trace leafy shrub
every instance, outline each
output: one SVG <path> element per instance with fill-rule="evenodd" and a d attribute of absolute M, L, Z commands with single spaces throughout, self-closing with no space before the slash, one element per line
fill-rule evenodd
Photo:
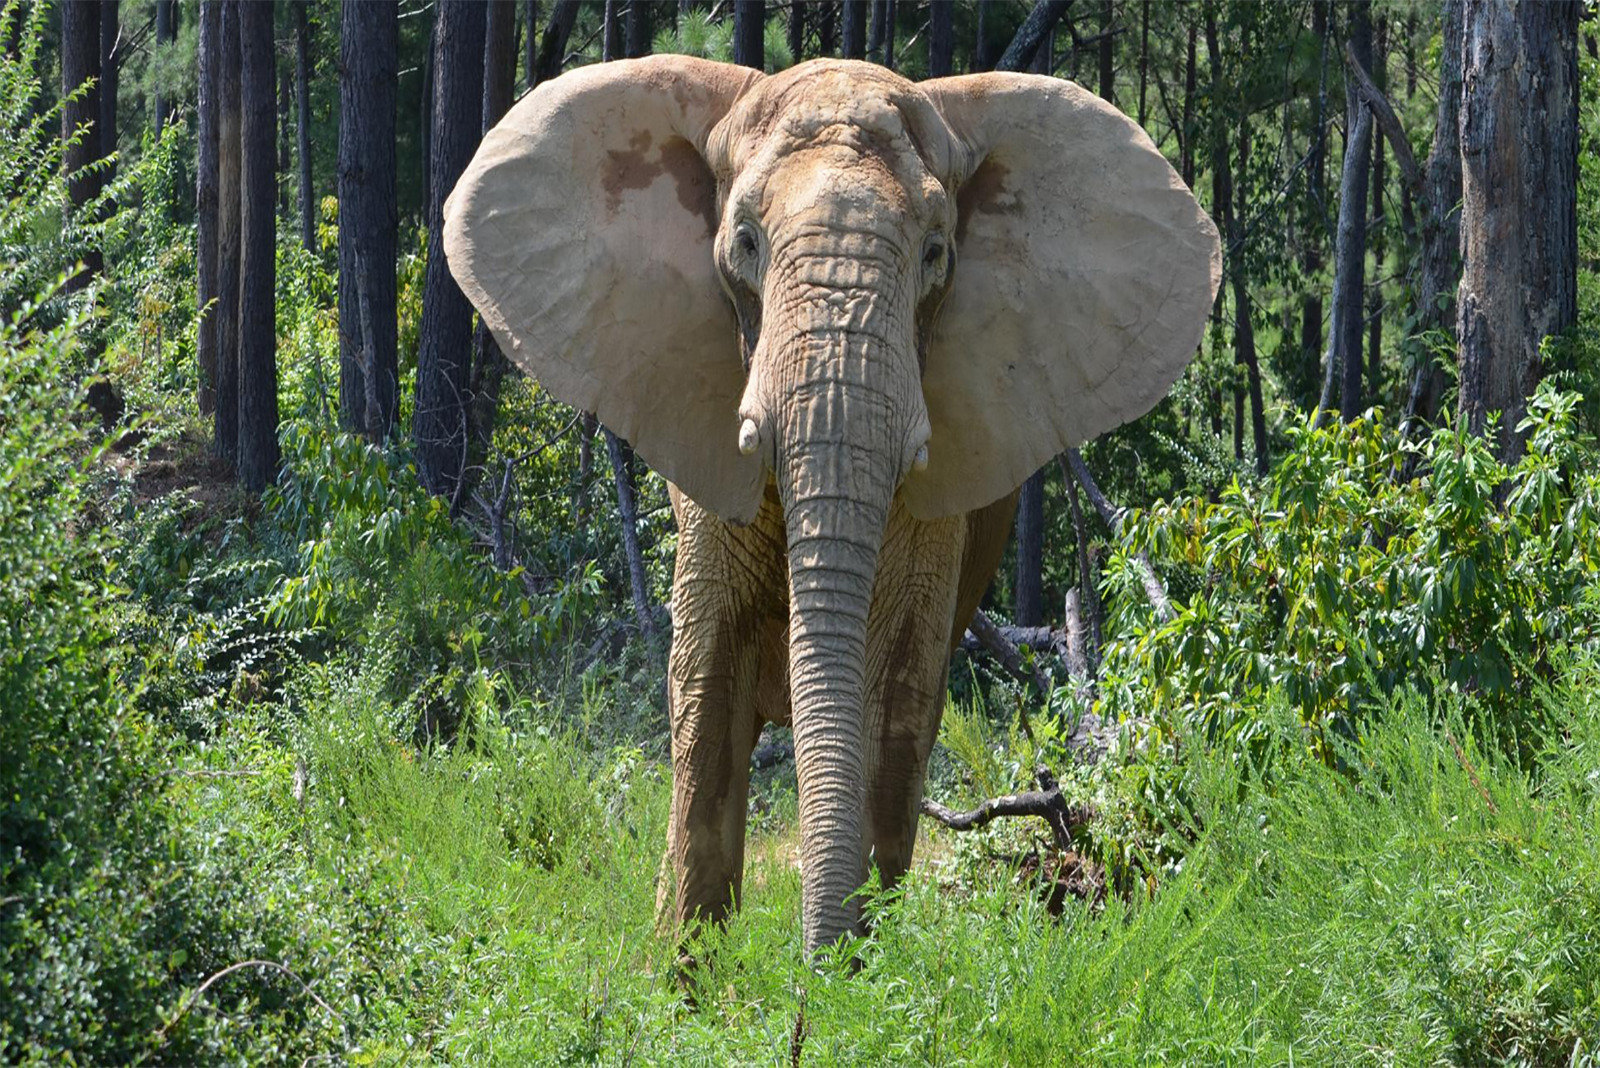
<path fill-rule="evenodd" d="M 1592 640 L 1600 623 L 1600 593 L 1593 584 L 1599 560 L 1600 482 L 1585 461 L 1573 417 L 1579 398 L 1546 385 L 1530 401 L 1528 451 L 1511 467 L 1497 462 L 1487 441 L 1447 425 L 1420 446 L 1422 476 L 1407 482 L 1395 477 L 1402 446 L 1376 417 L 1315 430 L 1305 421 L 1291 430 L 1294 447 L 1262 485 L 1233 482 L 1215 502 L 1201 498 L 1157 505 L 1128 517 L 1128 549 L 1112 558 L 1107 581 L 1112 619 L 1103 690 L 1105 707 L 1211 743 L 1247 743 L 1271 695 L 1280 690 L 1319 738 L 1400 687 L 1471 692 L 1514 737 L 1538 711 L 1534 685 L 1549 674 L 1552 655 L 1566 645 Z M 1132 552 L 1146 550 L 1169 576 L 1176 615 L 1169 623 L 1157 620 L 1144 601 Z"/>

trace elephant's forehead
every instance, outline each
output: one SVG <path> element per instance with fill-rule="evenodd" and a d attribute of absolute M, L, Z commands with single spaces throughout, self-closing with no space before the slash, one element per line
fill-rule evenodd
<path fill-rule="evenodd" d="M 792 153 L 827 146 L 848 148 L 863 156 L 876 157 L 904 181 L 917 182 L 928 170 L 929 161 L 922 159 L 916 123 L 905 109 L 925 104 L 908 81 L 871 64 L 834 61 L 813 61 L 767 80 L 757 90 L 741 100 L 729 118 L 729 161 L 735 171 L 748 169 L 771 170 Z"/>

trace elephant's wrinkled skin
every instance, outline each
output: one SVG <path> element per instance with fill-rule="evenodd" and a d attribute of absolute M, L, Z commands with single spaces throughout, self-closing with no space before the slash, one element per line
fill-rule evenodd
<path fill-rule="evenodd" d="M 855 891 L 872 862 L 891 885 L 909 866 L 927 757 L 938 729 L 950 652 L 998 563 L 1020 482 L 1058 452 L 1141 414 L 1162 397 L 1194 352 L 1220 276 L 1216 230 L 1140 129 L 1073 84 L 1031 75 L 979 75 L 913 84 L 872 64 L 816 60 L 775 76 L 682 57 L 659 57 L 574 71 L 529 94 L 487 138 L 448 203 L 444 245 L 453 271 L 508 355 L 562 401 L 591 409 L 671 481 L 679 530 L 670 679 L 674 792 L 669 847 L 679 923 L 720 918 L 739 898 L 750 753 L 762 719 L 793 724 L 799 782 L 805 943 L 815 949 L 858 925 Z"/>

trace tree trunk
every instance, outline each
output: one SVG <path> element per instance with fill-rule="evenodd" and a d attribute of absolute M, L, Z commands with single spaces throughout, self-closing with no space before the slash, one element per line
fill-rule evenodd
<path fill-rule="evenodd" d="M 514 0 L 489 0 L 487 5 L 484 66 L 485 70 L 481 130 L 485 134 L 494 127 L 509 109 L 512 103 L 516 60 L 514 27 L 515 19 Z M 474 336 L 471 419 L 473 463 L 478 464 L 486 457 L 492 440 L 500 393 L 507 363 L 485 324 L 480 320 Z M 633 49 L 636 18 L 632 12 L 645 6 L 636 0 L 629 10 L 627 46 Z"/>
<path fill-rule="evenodd" d="M 297 138 L 299 173 L 299 202 L 302 246 L 308 253 L 316 250 L 315 222 L 315 200 L 313 191 L 310 120 L 310 64 L 309 51 L 308 0 L 294 0 L 296 72 L 295 79 L 297 118 Z"/>
<path fill-rule="evenodd" d="M 538 52 L 537 39 L 537 28 L 539 24 L 539 9 L 538 0 L 524 0 L 524 11 L 523 20 L 525 28 L 523 64 L 524 68 L 524 91 L 530 90 L 536 85 Z"/>
<path fill-rule="evenodd" d="M 216 69 L 219 88 L 218 179 L 217 307 L 215 316 L 217 345 L 214 445 L 217 455 L 231 465 L 236 461 L 239 431 L 238 397 L 239 391 L 240 207 L 240 87 L 239 0 L 221 0 L 219 62 Z"/>
<path fill-rule="evenodd" d="M 1357 114 L 1367 111 L 1356 94 L 1347 91 L 1347 156 L 1353 159 L 1354 181 L 1345 184 L 1341 191 L 1341 212 L 1339 262 L 1337 269 L 1344 275 L 1348 296 L 1342 308 L 1343 320 L 1337 323 L 1342 369 L 1341 416 L 1347 423 L 1358 417 L 1363 409 L 1363 305 L 1366 247 L 1366 196 L 1371 154 L 1370 114 L 1365 123 L 1357 122 Z M 1369 0 L 1355 0 L 1351 7 L 1350 46 L 1358 61 L 1368 71 L 1372 66 L 1372 44 Z M 1353 199 L 1347 246 L 1343 206 L 1345 196 Z"/>
<path fill-rule="evenodd" d="M 100 6 L 97 0 L 61 0 L 61 90 L 63 98 L 93 78 L 95 84 L 78 98 L 64 101 L 61 113 L 61 138 L 65 145 L 64 168 L 69 177 L 69 198 L 75 215 L 100 192 L 102 179 L 99 173 L 88 173 L 85 169 L 102 157 L 100 133 L 103 127 L 99 104 L 100 66 Z M 103 266 L 99 248 L 88 250 L 84 258 L 85 270 L 74 275 L 65 287 L 69 293 L 84 288 Z M 81 129 L 82 135 L 75 144 L 69 142 Z"/>
<path fill-rule="evenodd" d="M 629 58 L 640 58 L 650 54 L 651 48 L 652 25 L 651 12 L 652 5 L 644 0 L 631 0 L 627 14 L 625 32 L 625 55 Z"/>
<path fill-rule="evenodd" d="M 929 9 L 928 41 L 929 45 L 928 66 L 929 78 L 945 77 L 953 74 L 953 4 L 932 3 Z"/>
<path fill-rule="evenodd" d="M 173 44 L 176 38 L 176 24 L 175 9 L 177 0 L 157 0 L 155 35 L 158 56 Z M 154 94 L 154 134 L 157 140 L 160 139 L 170 115 L 170 103 L 161 85 L 157 84 Z"/>
<path fill-rule="evenodd" d="M 1314 105 L 1312 139 L 1308 164 L 1308 182 L 1311 200 L 1316 211 L 1313 221 L 1304 229 L 1301 268 L 1307 288 L 1301 299 L 1301 320 L 1299 334 L 1302 374 L 1310 389 L 1316 389 L 1320 376 L 1322 349 L 1322 320 L 1324 309 L 1319 277 L 1323 263 L 1323 227 L 1317 224 L 1325 216 L 1327 156 L 1326 74 L 1331 46 L 1327 0 L 1315 0 L 1312 10 L 1314 35 L 1318 38 L 1321 56 L 1318 95 Z"/>
<path fill-rule="evenodd" d="M 884 29 L 881 53 L 881 64 L 887 68 L 893 70 L 895 66 L 895 40 L 897 11 L 896 6 L 896 0 L 883 0 L 885 10 L 884 17 Z"/>
<path fill-rule="evenodd" d="M 1180 137 L 1180 174 L 1186 185 L 1192 189 L 1196 179 L 1196 155 L 1194 151 L 1195 132 L 1195 112 L 1197 93 L 1197 68 L 1196 27 L 1191 21 L 1187 27 L 1185 82 L 1183 113 L 1183 127 Z"/>
<path fill-rule="evenodd" d="M 623 21 L 618 6 L 621 0 L 605 0 L 603 7 L 602 24 L 602 62 L 608 62 L 623 57 Z"/>
<path fill-rule="evenodd" d="M 536 74 L 535 85 L 555 77 L 561 73 L 565 58 L 567 45 L 579 12 L 579 0 L 557 0 L 552 9 L 550 18 L 540 42 L 535 68 Z"/>
<path fill-rule="evenodd" d="M 867 58 L 874 62 L 881 62 L 881 58 L 887 10 L 887 0 L 871 0 L 870 9 L 870 26 L 866 48 Z"/>
<path fill-rule="evenodd" d="M 652 642 L 657 636 L 651 612 L 646 574 L 638 532 L 638 518 L 634 483 L 629 454 L 616 436 L 609 429 L 604 432 L 608 453 L 614 476 L 632 599 L 637 623 L 642 634 Z"/>
<path fill-rule="evenodd" d="M 1115 104 L 1114 87 L 1114 39 L 1113 35 L 1114 11 L 1114 0 L 1102 0 L 1100 16 L 1100 38 L 1098 44 L 1098 95 L 1109 102 Z"/>
<path fill-rule="evenodd" d="M 1139 83 L 1138 122 L 1141 127 L 1146 126 L 1147 114 L 1147 94 L 1150 10 L 1151 0 L 1141 0 L 1141 30 L 1139 60 Z"/>
<path fill-rule="evenodd" d="M 1039 49 L 1056 25 L 1071 6 L 1071 0 L 1038 0 L 1023 23 L 1016 32 L 995 69 L 1003 71 L 1024 71 L 1032 64 Z"/>
<path fill-rule="evenodd" d="M 379 442 L 394 432 L 398 387 L 396 285 L 397 206 L 396 201 L 396 131 L 399 28 L 397 0 L 367 0 L 340 6 L 340 114 L 338 154 L 339 241 L 340 419 L 343 426 Z M 364 322 L 361 309 L 364 300 L 369 311 Z"/>
<path fill-rule="evenodd" d="M 221 0 L 203 0 L 199 9 L 198 62 L 198 111 L 196 197 L 197 279 L 197 309 L 199 314 L 196 343 L 198 370 L 197 406 L 202 417 L 214 414 L 218 350 L 217 309 L 213 303 L 218 294 L 218 178 Z"/>
<path fill-rule="evenodd" d="M 766 6 L 764 0 L 734 0 L 734 15 L 733 62 L 759 70 L 764 69 L 764 29 Z"/>
<path fill-rule="evenodd" d="M 290 143 L 291 133 L 291 104 L 293 75 L 289 67 L 281 67 L 278 72 L 277 117 L 277 172 L 278 212 L 287 224 L 290 217 L 290 177 L 292 164 Z"/>
<path fill-rule="evenodd" d="M 423 63 L 422 96 L 419 105 L 419 154 L 421 162 L 421 195 L 420 214 L 423 219 L 427 219 L 432 171 L 433 103 L 435 92 L 435 60 L 437 45 L 437 8 L 430 19 L 428 44 Z"/>
<path fill-rule="evenodd" d="M 1242 189 L 1235 205 L 1227 128 L 1235 123 L 1239 137 L 1239 157 L 1242 170 L 1247 168 L 1250 145 L 1248 115 L 1234 116 L 1223 101 L 1220 45 L 1214 13 L 1207 8 L 1205 30 L 1212 81 L 1214 123 L 1212 140 L 1213 206 L 1219 231 L 1227 237 L 1226 257 L 1233 296 L 1236 364 L 1243 367 L 1249 399 L 1256 472 L 1265 475 L 1269 465 L 1261 380 L 1254 339 L 1252 305 L 1248 287 L 1243 216 L 1248 207 Z M 1234 388 L 1234 458 L 1243 459 L 1244 392 L 1236 381 Z"/>
<path fill-rule="evenodd" d="M 1367 294 L 1367 326 L 1368 394 L 1376 404 L 1382 402 L 1382 334 L 1384 302 L 1382 289 L 1386 254 L 1386 205 L 1384 199 L 1386 184 L 1386 165 L 1385 138 L 1378 136 L 1373 138 L 1370 202 L 1369 243 L 1373 256 L 1374 278 Z M 1373 66 L 1370 70 L 1374 83 L 1381 93 L 1387 89 L 1387 20 L 1380 16 L 1374 28 Z"/>
<path fill-rule="evenodd" d="M 1460 140 L 1460 111 L 1462 96 L 1463 0 L 1444 0 L 1442 15 L 1442 43 L 1434 140 L 1425 167 L 1421 278 L 1419 299 L 1418 332 L 1425 336 L 1438 331 L 1448 332 L 1451 352 L 1456 349 L 1457 312 L 1456 295 L 1461 276 L 1461 234 L 1462 164 Z M 1420 365 L 1414 369 L 1405 420 L 1406 430 L 1435 419 L 1445 386 L 1445 376 L 1425 340 Z"/>
<path fill-rule="evenodd" d="M 1269 472 L 1270 461 L 1264 410 L 1263 387 L 1253 329 L 1253 308 L 1245 265 L 1245 234 L 1243 222 L 1249 208 L 1245 186 L 1241 184 L 1235 189 L 1235 202 L 1228 214 L 1230 245 L 1238 248 L 1238 258 L 1231 276 L 1234 296 L 1236 360 L 1245 367 L 1249 401 L 1256 474 L 1264 476 Z M 1247 173 L 1251 144 L 1249 122 L 1243 119 L 1239 125 L 1239 159 L 1241 172 Z M 1224 176 L 1228 185 L 1232 185 L 1230 173 Z"/>
<path fill-rule="evenodd" d="M 111 156 L 118 149 L 118 127 L 117 116 L 119 85 L 119 66 L 122 58 L 119 50 L 120 28 L 120 0 L 102 0 L 99 21 L 100 83 L 98 88 L 99 136 L 99 149 L 102 157 Z M 102 189 L 109 184 L 115 173 L 115 165 L 109 165 L 100 180 Z"/>
<path fill-rule="evenodd" d="M 276 479 L 279 462 L 275 319 L 275 141 L 273 5 L 246 1 L 239 4 L 240 88 L 240 279 L 238 365 L 238 477 L 248 491 L 259 492 Z"/>
<path fill-rule="evenodd" d="M 990 49 L 988 45 L 986 19 L 989 0 L 975 0 L 976 14 L 975 41 L 970 71 L 974 73 L 988 71 L 991 67 Z"/>
<path fill-rule="evenodd" d="M 866 28 L 868 8 L 867 0 L 842 0 L 842 57 L 848 59 L 863 60 L 866 54 Z"/>
<path fill-rule="evenodd" d="M 1019 495 L 1016 522 L 1016 560 L 1014 622 L 1020 626 L 1040 626 L 1043 621 L 1042 563 L 1044 522 L 1043 515 L 1043 468 L 1024 482 Z"/>
<path fill-rule="evenodd" d="M 789 21 L 787 28 L 787 40 L 793 64 L 803 61 L 803 57 L 806 29 L 806 4 L 801 0 L 791 0 Z"/>
<path fill-rule="evenodd" d="M 830 0 L 825 1 L 816 13 L 815 21 L 817 26 L 818 44 L 818 56 L 833 57 L 837 55 L 837 21 L 839 4 Z"/>
<path fill-rule="evenodd" d="M 1524 441 L 1516 429 L 1541 372 L 1539 348 L 1544 338 L 1562 333 L 1576 320 L 1576 51 L 1578 4 L 1564 0 L 1512 3 L 1507 0 L 1467 0 L 1464 11 L 1464 68 L 1460 134 L 1462 158 L 1462 276 L 1459 307 L 1461 415 L 1475 433 L 1486 433 L 1490 413 L 1502 412 L 1497 435 L 1499 453 L 1508 463 L 1520 458 Z"/>
<path fill-rule="evenodd" d="M 428 214 L 429 236 L 417 365 L 417 395 L 413 429 L 421 482 L 433 493 L 451 499 L 452 511 L 459 508 L 468 444 L 467 407 L 471 370 L 471 307 L 451 275 L 442 250 L 443 205 L 481 138 L 486 8 L 476 0 L 439 0 L 435 31 L 432 172 L 430 176 Z"/>

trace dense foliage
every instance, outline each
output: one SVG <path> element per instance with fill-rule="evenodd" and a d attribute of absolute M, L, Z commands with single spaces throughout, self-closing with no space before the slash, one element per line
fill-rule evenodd
<path fill-rule="evenodd" d="M 55 103 L 37 76 L 54 45 L 45 4 L 29 7 L 14 50 L 1 49 L 0 258 L 0 1060 L 39 1063 L 903 1063 L 1594 1064 L 1600 1031 L 1600 585 L 1599 417 L 1600 203 L 1599 59 L 1584 55 L 1580 327 L 1550 344 L 1522 458 L 1509 465 L 1451 420 L 1406 438 L 1395 428 L 1404 385 L 1442 340 L 1415 332 L 1415 260 L 1390 203 L 1373 256 L 1379 343 L 1366 417 L 1319 426 L 1301 413 L 1318 382 L 1295 333 L 1301 300 L 1327 283 L 1302 253 L 1327 234 L 1305 150 L 1321 109 L 1342 111 L 1338 68 L 1296 4 L 1151 5 L 1149 129 L 1176 159 L 1216 129 L 1253 130 L 1258 146 L 1234 176 L 1252 209 L 1237 256 L 1257 304 L 1273 466 L 1260 477 L 1225 413 L 1242 388 L 1227 302 L 1192 369 L 1154 412 L 1084 454 L 1123 512 L 1113 528 L 1083 524 L 1107 639 L 1093 687 L 1046 663 L 1056 690 L 1037 695 L 982 658 L 959 654 L 928 793 L 957 805 L 1023 787 L 1041 759 L 1095 815 L 1065 856 L 1029 821 L 1003 821 L 968 836 L 929 830 L 902 890 L 868 895 L 873 934 L 816 963 L 801 956 L 793 768 L 756 773 L 743 911 L 706 945 L 686 1003 L 655 904 L 669 788 L 662 649 L 635 635 L 613 475 L 601 440 L 530 382 L 509 378 L 473 497 L 459 511 L 424 492 L 403 435 L 377 445 L 338 428 L 337 200 L 322 199 L 311 252 L 282 223 L 276 278 L 283 472 L 259 499 L 232 486 L 196 410 L 192 124 L 130 136 L 105 196 L 69 211 Z M 401 21 L 400 423 L 409 418 L 427 239 L 418 219 L 425 4 Z M 312 2 L 314 183 L 332 189 L 338 8 Z M 178 39 L 132 55 L 124 71 L 124 119 L 160 88 L 183 94 L 193 71 L 193 5 L 182 5 Z M 675 536 L 662 480 L 635 464 L 650 599 L 668 598 Z M 1082 582 L 1065 481 L 1045 485 L 1049 599 Z M 703 6 L 655 27 L 654 47 L 727 58 L 732 26 Z M 1433 7 L 1383 5 L 1398 72 L 1435 62 Z M 1195 116 L 1182 117 L 1183 39 L 1215 15 L 1227 47 L 1213 89 L 1202 61 Z M 1092 79 L 1093 18 L 1084 4 L 1053 55 L 1060 72 Z M 920 75 L 923 8 L 898 4 L 902 70 Z M 1086 764 L 1067 742 L 1084 712 L 1107 722 L 1105 758 Z M 601 5 L 585 5 L 570 43 L 575 63 L 599 59 Z M 1408 130 L 1429 130 L 1427 77 L 1394 96 Z M 1027 12 L 1024 5 L 987 5 L 990 61 Z M 91 246 L 105 249 L 106 272 L 72 294 L 60 280 Z M 1133 111 L 1131 22 L 1117 30 L 1120 105 Z M 793 57 L 775 4 L 764 51 L 772 70 Z M 986 606 L 1002 618 L 1013 605 L 1009 561 Z M 1175 609 L 1161 618 L 1145 593 L 1147 560 Z M 961 4 L 957 39 L 975 43 L 977 6 Z M 85 406 L 110 381 L 127 413 Z M 123 0 L 130 26 L 151 5 Z"/>

